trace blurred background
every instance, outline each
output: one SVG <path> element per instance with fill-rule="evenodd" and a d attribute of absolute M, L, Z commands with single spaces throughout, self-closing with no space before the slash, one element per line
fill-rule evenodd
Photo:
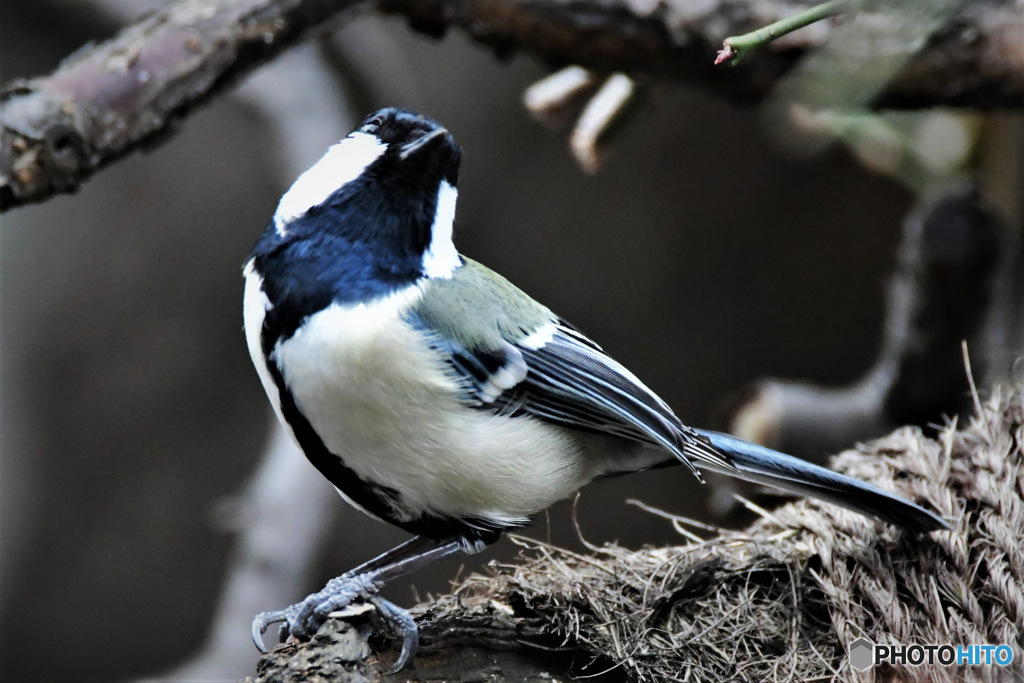
<path fill-rule="evenodd" d="M 244 495 L 273 439 L 270 408 L 249 361 L 241 328 L 241 266 L 291 179 L 368 112 L 382 105 L 417 109 L 445 123 L 465 149 L 455 238 L 460 250 L 502 273 L 585 331 L 657 391 L 687 423 L 720 428 L 734 398 L 759 377 L 776 376 L 830 385 L 852 382 L 870 367 L 881 346 L 886 281 L 894 266 L 902 219 L 915 197 L 897 182 L 870 172 L 838 145 L 809 160 L 790 160 L 767 144 L 757 112 L 673 83 L 651 87 L 643 107 L 615 139 L 606 168 L 593 177 L 581 173 L 560 134 L 536 124 L 521 106 L 522 91 L 549 71 L 526 55 L 502 64 L 454 32 L 440 42 L 413 35 L 399 20 L 365 15 L 340 28 L 332 43 L 329 71 L 316 48 L 302 48 L 184 121 L 176 137 L 145 154 L 135 154 L 90 179 L 78 193 L 0 215 L 0 418 L 0 561 L 0 679 L 72 681 L 146 678 L 230 680 L 253 673 L 258 654 L 249 641 L 249 614 L 222 636 L 233 654 L 198 668 L 177 669 L 208 642 L 229 568 L 240 558 L 236 532 L 260 513 Z M 669 523 L 624 502 L 631 497 L 676 514 L 714 522 L 742 523 L 682 468 L 596 482 L 578 501 L 578 526 L 588 542 L 638 545 L 683 543 Z M 86 41 L 106 39 L 148 3 L 106 3 L 6 0 L 0 10 L 1 79 L 46 73 Z M 311 507 L 297 534 L 314 549 L 314 562 L 285 596 L 251 597 L 255 610 L 280 608 L 319 588 L 324 581 L 404 540 L 404 534 L 351 511 L 296 453 L 286 453 L 309 474 L 284 507 Z M 451 562 L 387 590 L 403 606 L 492 559 L 513 558 L 516 548 L 506 540 L 476 558 Z M 541 516 L 525 535 L 577 547 L 570 500 Z M 321 65 L 281 91 L 281 76 L 312 61 Z M 1021 120 L 1007 116 L 1002 124 L 1020 143 Z M 293 119 L 305 132 L 294 140 L 280 122 Z"/>

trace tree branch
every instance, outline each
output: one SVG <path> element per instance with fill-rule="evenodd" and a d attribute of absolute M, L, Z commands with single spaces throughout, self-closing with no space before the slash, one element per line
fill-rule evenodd
<path fill-rule="evenodd" d="M 130 26 L 105 43 L 77 51 L 48 76 L 6 84 L 0 96 L 0 207 L 5 208 L 32 201 L 39 201 L 57 192 L 71 192 L 92 173 L 134 149 L 159 142 L 189 111 L 261 64 L 267 62 L 331 16 L 358 3 L 354 0 L 180 0 Z"/>
<path fill-rule="evenodd" d="M 725 72 L 713 69 L 714 54 L 723 37 L 748 31 L 791 13 L 791 5 L 767 0 L 726 0 L 696 7 L 684 0 L 589 0 L 577 2 L 553 0 L 178 0 L 101 44 L 75 52 L 50 75 L 7 83 L 0 93 L 0 210 L 42 200 L 61 192 L 71 192 L 96 171 L 137 148 L 158 143 L 194 108 L 338 15 L 357 6 L 375 6 L 385 12 L 405 15 L 415 29 L 439 36 L 455 25 L 502 57 L 523 49 L 555 64 L 578 64 L 596 70 L 648 74 L 702 84 L 738 99 L 761 98 L 801 55 L 827 40 L 831 28 L 802 31 L 774 43 L 753 59 Z M 971 3 L 937 34 L 879 100 L 885 106 L 963 105 L 986 106 L 1024 106 L 1024 53 L 1018 42 L 1024 30 L 1024 16 L 1015 0 L 981 0 Z"/>

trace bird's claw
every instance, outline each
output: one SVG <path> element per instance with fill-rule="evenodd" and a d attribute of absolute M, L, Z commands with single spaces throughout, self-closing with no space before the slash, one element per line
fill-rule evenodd
<path fill-rule="evenodd" d="M 395 663 L 386 673 L 390 675 L 401 671 L 408 662 L 415 654 L 418 648 L 419 640 L 418 628 L 411 614 L 406 610 L 379 596 L 373 596 L 368 599 L 376 608 L 378 612 L 391 629 L 394 634 L 402 638 L 402 649 Z"/>
<path fill-rule="evenodd" d="M 329 582 L 324 589 L 285 609 L 261 613 L 255 617 L 252 626 L 252 637 L 257 648 L 264 653 L 268 652 L 261 638 L 274 623 L 282 623 L 281 643 L 290 635 L 301 641 L 309 641 L 333 613 L 346 608 L 353 602 L 361 599 L 373 605 L 395 635 L 402 639 L 402 648 L 396 663 L 388 673 L 394 673 L 402 669 L 415 653 L 419 642 L 418 629 L 410 613 L 376 594 L 378 587 L 369 576 L 361 575 L 344 575 Z"/>
<path fill-rule="evenodd" d="M 281 643 L 287 636 L 288 624 L 288 610 L 272 611 L 259 613 L 254 619 L 251 632 L 254 643 L 261 653 L 266 654 L 268 651 L 264 644 L 262 637 L 272 624 L 284 622 L 286 624 L 281 635 Z"/>

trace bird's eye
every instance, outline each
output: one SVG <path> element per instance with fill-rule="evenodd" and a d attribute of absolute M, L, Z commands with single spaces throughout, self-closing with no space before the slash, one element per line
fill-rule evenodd
<path fill-rule="evenodd" d="M 377 132 L 384 122 L 383 117 L 375 116 L 363 126 L 363 131 L 372 134 Z"/>

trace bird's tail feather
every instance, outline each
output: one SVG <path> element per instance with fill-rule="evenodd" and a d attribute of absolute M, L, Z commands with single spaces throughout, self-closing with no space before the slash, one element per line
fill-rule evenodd
<path fill-rule="evenodd" d="M 872 485 L 756 444 L 750 443 L 729 435 L 705 430 L 696 430 L 729 458 L 735 469 L 730 471 L 702 462 L 702 467 L 799 495 L 808 495 L 885 521 L 915 533 L 923 533 L 940 529 L 948 529 L 949 525 L 945 520 L 917 505 Z"/>

